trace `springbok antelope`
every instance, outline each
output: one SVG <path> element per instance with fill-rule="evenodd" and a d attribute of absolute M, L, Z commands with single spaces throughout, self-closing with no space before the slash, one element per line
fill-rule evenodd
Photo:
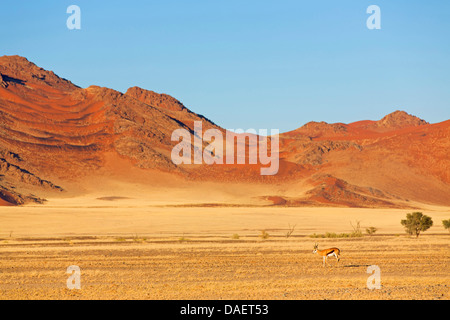
<path fill-rule="evenodd" d="M 340 258 L 339 257 L 340 253 L 340 249 L 336 248 L 335 247 L 322 250 L 320 250 L 318 249 L 318 245 L 316 242 L 314 245 L 313 253 L 316 254 L 316 253 L 323 257 L 323 265 L 325 268 L 326 264 L 327 257 L 332 256 L 336 257 L 336 258 L 339 263 Z"/>

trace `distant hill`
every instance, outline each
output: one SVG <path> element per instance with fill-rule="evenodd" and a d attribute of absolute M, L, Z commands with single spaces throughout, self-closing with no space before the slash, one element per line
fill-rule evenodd
<path fill-rule="evenodd" d="M 89 192 L 93 180 L 98 189 L 107 188 L 111 181 L 129 180 L 133 176 L 155 176 L 162 172 L 169 193 L 174 183 L 169 181 L 173 176 L 178 186 L 185 184 L 191 188 L 213 182 L 218 189 L 234 186 L 244 186 L 249 189 L 248 197 L 263 205 L 381 207 L 408 208 L 423 204 L 450 205 L 450 120 L 432 124 L 402 111 L 396 111 L 377 121 L 365 120 L 347 124 L 339 123 L 311 122 L 295 130 L 280 134 L 280 169 L 275 176 L 260 176 L 261 164 L 195 165 L 175 165 L 171 160 L 171 150 L 177 142 L 171 140 L 172 131 L 185 128 L 193 137 L 195 121 L 202 121 L 203 129 L 225 130 L 203 116 L 193 112 L 173 97 L 136 87 L 129 88 L 126 93 L 96 86 L 81 88 L 19 56 L 2 56 L 0 60 L 0 205 L 17 205 L 29 203 L 43 203 L 47 197 L 67 197 L 75 193 Z M 235 192 L 245 199 L 245 190 Z M 142 188 L 146 188 L 146 183 L 141 181 Z"/>

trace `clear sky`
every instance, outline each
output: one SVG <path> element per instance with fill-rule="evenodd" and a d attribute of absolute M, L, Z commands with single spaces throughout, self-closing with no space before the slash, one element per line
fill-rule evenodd
<path fill-rule="evenodd" d="M 2 1 L 0 13 L 0 55 L 18 54 L 82 87 L 94 84 L 125 92 L 128 87 L 135 86 L 174 96 L 195 112 L 202 114 L 225 128 L 279 129 L 282 133 L 296 128 L 309 121 L 348 122 L 366 119 L 377 120 L 398 108 L 432 122 L 450 119 L 450 1 L 436 0 L 419 1 L 409 0 L 333 0 L 309 1 L 219 0 L 101 1 L 60 0 L 42 1 Z M 367 7 L 374 4 L 381 8 L 381 30 L 370 30 L 366 27 Z M 81 10 L 81 30 L 69 30 L 66 25 L 68 5 L 77 4 Z"/>

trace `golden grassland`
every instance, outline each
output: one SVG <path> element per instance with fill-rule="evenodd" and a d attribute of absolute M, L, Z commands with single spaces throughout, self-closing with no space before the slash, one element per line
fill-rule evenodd
<path fill-rule="evenodd" d="M 436 224 L 418 238 L 407 236 L 399 222 L 408 211 L 389 209 L 238 207 L 228 208 L 193 208 L 155 207 L 144 205 L 114 204 L 107 206 L 99 202 L 84 202 L 77 206 L 62 206 L 58 204 L 15 208 L 2 208 L 0 212 L 0 299 L 441 299 L 448 300 L 450 296 L 450 234 L 442 226 L 440 221 L 449 217 L 448 208 L 431 208 L 423 212 L 431 216 Z M 379 228 L 375 235 L 351 238 L 311 238 L 312 233 L 351 232 L 350 222 L 360 221 L 364 233 L 364 227 L 373 226 Z M 341 248 L 341 262 L 329 257 L 327 267 L 322 267 L 322 258 L 312 253 L 314 242 L 319 243 L 319 249 L 334 246 Z M 81 290 L 68 290 L 66 267 L 77 264 L 81 270 Z M 369 265 L 378 265 L 381 271 L 381 289 L 368 290 L 367 285 Z M 294 224 L 296 228 L 288 238 L 286 234 Z"/>

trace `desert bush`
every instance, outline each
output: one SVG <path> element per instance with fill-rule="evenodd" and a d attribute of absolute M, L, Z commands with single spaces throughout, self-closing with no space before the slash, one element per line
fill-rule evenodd
<path fill-rule="evenodd" d="M 377 229 L 378 228 L 372 227 L 368 227 L 367 229 L 366 227 L 366 232 L 368 235 L 372 235 L 376 233 Z"/>
<path fill-rule="evenodd" d="M 406 232 L 411 235 L 416 235 L 416 239 L 419 235 L 422 231 L 425 231 L 430 228 L 433 224 L 432 218 L 423 214 L 422 212 L 413 212 L 406 215 L 406 219 L 402 220 L 401 219 L 401 223 L 405 228 Z"/>
<path fill-rule="evenodd" d="M 447 229 L 450 233 L 450 219 L 446 220 L 443 220 L 442 223 L 445 229 Z"/>
<path fill-rule="evenodd" d="M 267 239 L 269 238 L 269 234 L 264 230 L 262 230 L 261 233 L 260 237 L 263 239 Z"/>
<path fill-rule="evenodd" d="M 232 239 L 236 239 L 235 240 L 239 239 L 239 235 L 237 234 L 233 234 L 232 237 Z"/>

